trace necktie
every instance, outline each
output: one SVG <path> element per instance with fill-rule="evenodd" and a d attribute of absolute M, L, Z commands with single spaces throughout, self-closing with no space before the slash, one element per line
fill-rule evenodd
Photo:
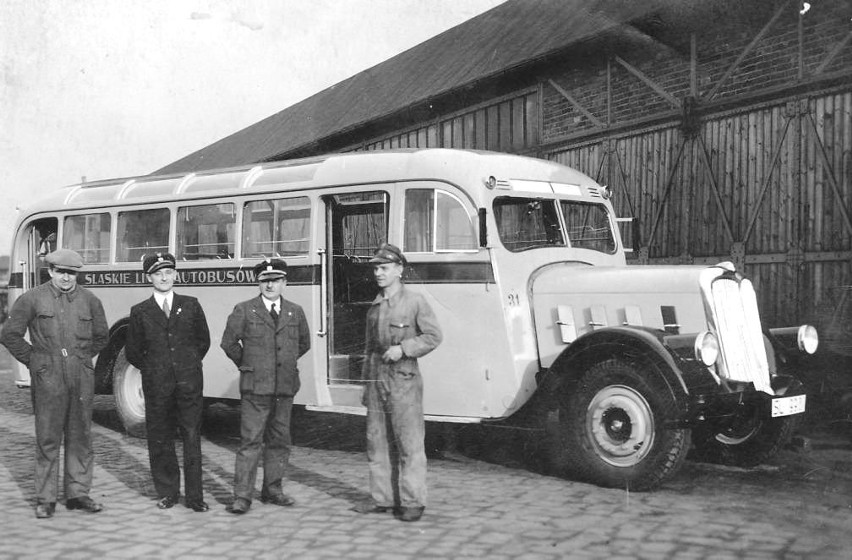
<path fill-rule="evenodd" d="M 276 305 L 274 302 L 271 306 L 270 313 L 276 325 L 277 325 L 279 317 L 278 311 L 276 309 Z"/>
<path fill-rule="evenodd" d="M 164 299 L 162 309 L 164 313 L 167 318 L 170 316 L 170 310 L 167 299 Z"/>

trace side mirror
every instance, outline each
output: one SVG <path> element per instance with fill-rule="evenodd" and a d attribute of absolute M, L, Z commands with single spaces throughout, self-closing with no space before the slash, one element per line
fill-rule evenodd
<path fill-rule="evenodd" d="M 638 252 L 640 245 L 640 235 L 639 222 L 638 218 L 632 217 L 626 218 L 616 218 L 616 221 L 619 226 L 619 232 L 621 237 L 625 252 Z M 629 227 L 622 226 L 622 224 L 630 224 Z"/>
<path fill-rule="evenodd" d="M 487 243 L 486 208 L 479 208 L 478 211 L 479 238 L 479 246 L 482 248 L 486 248 L 488 244 Z"/>

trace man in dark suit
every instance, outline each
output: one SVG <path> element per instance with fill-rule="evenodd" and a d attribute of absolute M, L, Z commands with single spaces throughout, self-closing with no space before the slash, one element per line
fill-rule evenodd
<path fill-rule="evenodd" d="M 173 293 L 176 261 L 171 254 L 158 254 L 145 257 L 142 268 L 155 289 L 152 297 L 132 307 L 125 348 L 127 360 L 141 371 L 146 413 L 146 427 L 150 466 L 158 498 L 157 507 L 161 509 L 172 508 L 179 499 L 180 487 L 180 472 L 174 444 L 175 431 L 178 427 L 183 443 L 185 490 L 185 506 L 197 512 L 206 512 L 209 508 L 203 499 L 200 432 L 203 406 L 203 384 L 202 361 L 210 346 L 209 330 L 204 313 L 197 299 Z"/>
<path fill-rule="evenodd" d="M 254 493 L 257 468 L 262 454 L 264 474 L 261 495 L 261 502 L 282 506 L 292 506 L 296 501 L 282 492 L 282 482 L 289 459 L 291 442 L 290 421 L 293 399 L 300 386 L 297 360 L 310 349 L 310 334 L 303 308 L 281 296 L 286 285 L 287 265 L 282 259 L 268 259 L 255 266 L 255 276 L 259 284 L 261 295 L 236 305 L 228 319 L 221 343 L 222 348 L 239 369 L 241 400 L 241 443 L 236 457 L 234 501 L 228 508 L 230 513 L 243 514 L 249 510 Z"/>

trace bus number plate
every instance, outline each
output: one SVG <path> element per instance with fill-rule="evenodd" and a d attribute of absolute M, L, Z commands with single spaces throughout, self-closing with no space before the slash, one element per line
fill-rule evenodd
<path fill-rule="evenodd" d="M 780 417 L 803 413 L 806 408 L 806 394 L 796 396 L 777 398 L 772 400 L 771 413 L 771 417 Z"/>

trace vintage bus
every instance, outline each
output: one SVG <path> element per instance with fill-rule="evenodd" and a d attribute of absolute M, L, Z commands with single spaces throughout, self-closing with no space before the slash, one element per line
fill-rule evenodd
<path fill-rule="evenodd" d="M 608 190 L 577 170 L 538 159 L 484 152 L 436 149 L 341 154 L 211 171 L 99 181 L 63 188 L 20 212 L 12 249 L 11 301 L 47 278 L 43 256 L 59 246 L 80 252 L 86 264 L 78 280 L 102 299 L 111 328 L 109 345 L 96 362 L 97 391 L 115 395 L 117 409 L 129 434 L 144 433 L 144 406 L 139 372 L 127 363 L 123 349 L 129 307 L 152 294 L 140 263 L 147 254 L 170 251 L 178 259 L 176 291 L 197 297 L 205 309 L 213 341 L 204 363 L 206 398 L 238 399 L 239 373 L 218 345 L 233 304 L 258 294 L 252 267 L 265 256 L 283 256 L 290 267 L 284 296 L 303 306 L 313 331 L 312 349 L 300 361 L 302 387 L 295 402 L 320 411 L 363 414 L 361 373 L 365 314 L 377 291 L 368 260 L 383 241 L 399 245 L 408 257 L 406 284 L 426 295 L 443 328 L 444 344 L 422 360 L 427 420 L 458 423 L 501 422 L 533 418 L 556 427 L 559 467 L 572 476 L 604 485 L 645 489 L 655 487 L 678 469 L 692 444 L 701 456 L 742 465 L 766 459 L 787 439 L 807 401 L 795 378 L 775 370 L 775 351 L 815 351 L 816 331 L 806 326 L 762 332 L 753 285 L 726 262 L 711 266 L 628 266 Z M 28 385 L 27 369 L 16 366 L 17 384 Z"/>

